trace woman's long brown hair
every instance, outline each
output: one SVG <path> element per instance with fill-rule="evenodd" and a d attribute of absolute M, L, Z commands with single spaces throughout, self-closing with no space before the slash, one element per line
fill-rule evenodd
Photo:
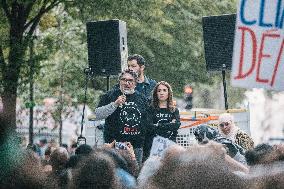
<path fill-rule="evenodd" d="M 160 108 L 159 107 L 159 101 L 158 97 L 157 92 L 159 85 L 163 85 L 167 87 L 168 89 L 168 94 L 167 105 L 167 109 L 168 109 L 172 112 L 176 111 L 175 110 L 175 107 L 173 101 L 173 92 L 171 87 L 170 84 L 165 81 L 161 81 L 157 83 L 153 90 L 152 96 L 152 100 L 151 105 L 153 107 L 156 109 Z"/>

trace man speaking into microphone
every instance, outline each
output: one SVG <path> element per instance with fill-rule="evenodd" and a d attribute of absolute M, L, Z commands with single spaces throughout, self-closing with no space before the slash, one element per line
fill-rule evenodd
<path fill-rule="evenodd" d="M 119 88 L 114 88 L 102 96 L 98 105 L 98 106 L 95 110 L 96 119 L 98 120 L 105 119 L 104 138 L 105 142 L 110 143 L 115 140 L 118 142 L 130 142 L 133 146 L 137 161 L 140 166 L 142 162 L 143 152 L 143 147 L 145 136 L 146 128 L 148 125 L 148 119 L 147 112 L 148 106 L 146 97 L 137 91 L 135 89 L 137 82 L 138 77 L 136 72 L 129 69 L 127 69 L 121 73 L 119 77 Z"/>

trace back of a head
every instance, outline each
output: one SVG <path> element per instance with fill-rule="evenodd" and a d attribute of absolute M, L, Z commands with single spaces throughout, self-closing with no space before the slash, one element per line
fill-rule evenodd
<path fill-rule="evenodd" d="M 102 153 L 103 153 L 109 156 L 114 161 L 116 168 L 120 168 L 126 171 L 128 171 L 127 164 L 127 163 L 123 156 L 120 155 L 119 151 L 118 151 L 114 149 L 102 149 L 98 150 Z"/>
<path fill-rule="evenodd" d="M 73 143 L 71 146 L 71 148 L 77 148 L 78 147 L 77 143 Z"/>
<path fill-rule="evenodd" d="M 175 144 L 173 145 L 168 147 L 163 154 L 161 158 L 164 159 L 168 159 L 179 155 L 180 154 L 184 153 L 186 150 L 185 148 L 177 144 Z"/>
<path fill-rule="evenodd" d="M 250 179 L 251 185 L 251 186 L 255 186 L 253 188 L 262 189 L 282 189 L 284 185 L 284 163 L 280 162 L 274 162 L 270 164 L 259 164 L 251 167 L 250 169 L 250 173 L 248 176 L 249 181 Z"/>
<path fill-rule="evenodd" d="M 66 168 L 75 168 L 80 160 L 81 159 L 81 155 L 71 155 L 67 163 L 66 164 Z"/>
<path fill-rule="evenodd" d="M 49 145 L 52 147 L 56 148 L 59 147 L 59 144 L 56 139 L 52 138 L 53 139 L 50 139 Z"/>
<path fill-rule="evenodd" d="M 183 153 L 176 157 L 166 160 L 166 164 L 164 162 L 157 172 L 151 179 L 152 188 L 170 189 L 173 188 L 183 188 L 185 189 L 189 188 L 194 189 L 211 188 L 215 189 L 224 188 L 245 188 L 245 184 L 243 180 L 236 175 L 229 171 L 225 163 L 216 159 L 211 159 L 209 155 L 208 157 L 203 159 L 197 158 L 202 156 L 202 154 L 196 155 L 196 158 L 190 158 L 191 152 L 188 151 Z M 198 151 L 195 152 L 198 153 Z"/>
<path fill-rule="evenodd" d="M 115 175 L 115 165 L 113 161 L 108 155 L 101 153 L 93 153 L 83 158 L 79 163 L 77 167 L 74 171 L 73 184 L 73 188 L 90 188 L 103 189 L 116 188 L 117 184 L 117 179 Z"/>
<path fill-rule="evenodd" d="M 86 155 L 90 154 L 93 150 L 91 146 L 86 144 L 84 144 L 80 145 L 80 146 L 76 148 L 75 153 L 77 155 Z"/>
<path fill-rule="evenodd" d="M 209 143 L 202 145 L 197 144 L 190 146 L 187 150 L 188 154 L 186 154 L 187 156 L 182 155 L 181 157 L 182 157 L 188 161 L 192 161 L 197 160 L 207 161 L 224 162 L 226 151 L 223 145 L 214 141 L 209 141 Z"/>
<path fill-rule="evenodd" d="M 0 173 L 0 188 L 28 188 L 26 189 L 32 188 L 30 189 L 39 188 L 43 188 L 44 184 L 45 175 L 42 170 L 42 168 L 40 164 L 40 160 L 34 156 L 33 152 L 29 150 L 21 150 L 12 155 L 6 159 L 6 166 L 7 170 L 0 169 L 2 170 L 0 171 L 4 171 L 5 176 L 3 177 L 2 178 Z M 14 165 L 9 165 L 11 163 Z M 10 158 L 11 160 L 8 159 Z"/>
<path fill-rule="evenodd" d="M 38 145 L 34 144 L 28 144 L 27 146 L 27 150 L 30 150 L 34 152 L 35 153 L 39 154 L 40 153 L 40 149 Z"/>
<path fill-rule="evenodd" d="M 52 152 L 52 151 L 55 149 L 50 146 L 48 146 L 45 151 L 44 153 L 44 155 L 49 156 L 50 156 Z"/>
<path fill-rule="evenodd" d="M 269 174 L 269 175 L 265 177 L 265 181 L 264 185 L 265 189 L 283 189 L 284 185 L 284 172 L 278 172 L 280 173 L 273 174 Z"/>
<path fill-rule="evenodd" d="M 41 139 L 40 138 L 40 143 L 44 145 L 47 144 L 47 139 L 45 138 Z"/>
<path fill-rule="evenodd" d="M 245 156 L 246 160 L 248 164 L 249 165 L 253 165 L 269 163 L 270 159 L 269 156 L 271 156 L 273 151 L 273 146 L 269 145 L 270 144 L 263 143 L 258 145 L 254 148 L 250 150 L 246 151 Z"/>
<path fill-rule="evenodd" d="M 69 158 L 69 156 L 67 150 L 63 147 L 59 147 L 57 148 L 51 153 L 50 157 L 50 161 L 52 166 L 54 170 L 61 169 L 65 168 L 67 162 Z"/>
<path fill-rule="evenodd" d="M 65 148 L 68 150 L 68 145 L 64 143 L 63 145 L 62 143 L 60 147 L 64 147 Z"/>

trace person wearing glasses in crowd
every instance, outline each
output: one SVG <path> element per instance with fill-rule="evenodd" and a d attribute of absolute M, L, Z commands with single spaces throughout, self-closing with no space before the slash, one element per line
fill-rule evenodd
<path fill-rule="evenodd" d="M 137 73 L 129 69 L 127 69 L 120 74 L 118 84 L 119 82 L 119 88 L 114 88 L 102 96 L 96 109 L 95 110 L 96 120 L 105 119 L 104 134 L 104 139 L 106 143 L 110 143 L 116 140 L 116 142 L 129 142 L 132 144 L 137 161 L 140 166 L 142 162 L 143 152 L 143 147 L 145 136 L 146 128 L 148 124 L 148 118 L 147 114 L 148 110 L 148 106 L 147 99 L 140 93 L 135 90 L 136 85 L 138 77 Z"/>
<path fill-rule="evenodd" d="M 234 118 L 231 114 L 227 113 L 224 113 L 220 115 L 218 120 L 219 122 L 219 127 L 218 125 L 219 132 L 222 136 L 231 140 L 246 150 L 252 149 L 254 146 L 254 142 L 252 138 L 245 132 L 240 129 L 240 128 L 236 126 L 234 122 Z"/>
<path fill-rule="evenodd" d="M 178 133 L 178 130 L 181 124 L 180 121 L 180 117 L 179 110 L 175 106 L 173 102 L 173 92 L 170 84 L 164 81 L 159 81 L 156 85 L 153 90 L 153 95 L 149 114 L 151 117 L 152 124 L 151 127 L 152 131 L 149 137 L 146 137 L 145 146 L 144 144 L 145 150 L 145 154 L 144 152 L 145 157 L 149 156 L 150 151 L 152 144 L 154 136 L 161 136 L 169 139 L 176 142 L 176 138 Z"/>

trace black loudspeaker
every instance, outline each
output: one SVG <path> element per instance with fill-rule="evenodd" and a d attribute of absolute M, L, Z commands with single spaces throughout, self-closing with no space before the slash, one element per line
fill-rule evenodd
<path fill-rule="evenodd" d="M 87 25 L 87 32 L 88 54 L 88 58 L 89 66 L 94 74 L 100 76 L 105 76 L 118 75 L 122 70 L 126 68 L 127 64 L 128 51 L 127 46 L 127 37 L 126 22 L 119 20 L 107 20 L 105 21 L 101 21 L 87 22 L 86 27 Z"/>
<path fill-rule="evenodd" d="M 233 53 L 234 37 L 235 30 L 236 14 L 230 14 L 232 15 L 211 16 L 202 18 L 203 31 L 204 45 L 205 51 L 206 69 L 209 71 L 218 71 L 222 70 L 224 65 L 226 70 L 231 70 Z"/>

